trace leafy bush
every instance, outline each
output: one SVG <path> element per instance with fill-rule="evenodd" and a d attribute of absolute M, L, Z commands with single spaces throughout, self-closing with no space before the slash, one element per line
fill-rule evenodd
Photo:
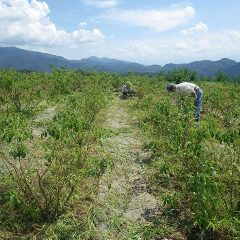
<path fill-rule="evenodd" d="M 109 98 L 108 93 L 110 88 L 107 79 L 104 83 L 101 76 L 94 73 L 87 75 L 81 72 L 70 71 L 65 69 L 58 69 L 49 74 L 27 73 L 20 73 L 12 70 L 0 72 L 0 82 L 1 88 L 0 95 L 3 100 L 0 110 L 1 114 L 0 125 L 0 148 L 1 164 L 4 168 L 4 174 L 2 178 L 2 186 L 4 190 L 1 194 L 0 225 L 10 230 L 19 232 L 31 229 L 34 224 L 48 223 L 57 220 L 67 209 L 83 180 L 86 176 L 82 174 L 91 168 L 95 170 L 95 177 L 99 177 L 107 167 L 108 163 L 104 161 L 87 163 L 88 151 L 89 147 L 100 135 L 95 125 L 95 121 L 100 110 L 105 107 Z M 43 107 L 50 102 L 58 105 L 59 109 L 53 119 L 45 120 L 36 123 L 32 119 L 37 112 L 35 107 L 39 100 Z M 42 127 L 41 136 L 37 137 L 32 133 L 32 129 Z M 42 91 L 38 95 L 37 89 L 42 87 Z"/>

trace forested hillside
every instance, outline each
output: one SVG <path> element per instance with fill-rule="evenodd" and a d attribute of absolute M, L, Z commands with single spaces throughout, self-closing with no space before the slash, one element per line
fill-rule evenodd
<path fill-rule="evenodd" d="M 188 63 L 180 64 L 169 63 L 162 66 L 156 64 L 147 66 L 138 63 L 114 59 L 93 57 L 84 58 L 80 60 L 70 60 L 59 56 L 38 52 L 30 51 L 12 47 L 2 48 L 0 46 L 0 69 L 6 69 L 13 68 L 17 70 L 35 71 L 42 72 L 50 72 L 54 67 L 57 68 L 63 67 L 69 69 L 76 69 L 89 72 L 93 71 L 115 73 L 123 74 L 134 73 L 144 74 L 145 73 L 154 74 L 162 72 L 168 73 L 169 71 L 185 69 L 189 71 L 195 71 L 199 77 L 213 77 L 220 72 L 228 76 L 237 78 L 240 74 L 240 63 L 230 59 L 224 58 L 220 60 L 216 61 L 205 60 Z"/>

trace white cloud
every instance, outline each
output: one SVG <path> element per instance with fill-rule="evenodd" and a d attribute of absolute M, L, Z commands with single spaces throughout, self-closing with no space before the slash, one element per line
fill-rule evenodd
<path fill-rule="evenodd" d="M 206 49 L 210 48 L 211 45 L 209 39 L 208 29 L 207 25 L 201 22 L 200 22 L 194 26 L 188 29 L 182 31 L 182 38 L 175 46 L 177 50 L 183 50 L 181 51 L 191 50 L 195 52 L 198 51 L 206 50 Z"/>
<path fill-rule="evenodd" d="M 176 27 L 183 24 L 187 23 L 195 14 L 195 10 L 189 6 L 185 7 L 177 8 L 176 7 L 162 10 L 140 10 L 112 11 L 105 14 L 100 17 L 101 18 L 108 20 L 125 23 L 125 24 L 132 25 L 149 28 L 156 32 L 162 32 Z"/>
<path fill-rule="evenodd" d="M 175 50 L 172 52 L 177 56 L 181 56 L 188 59 L 193 59 L 197 60 L 202 59 L 219 59 L 225 57 L 236 59 L 239 59 L 240 49 L 240 31 L 222 31 L 214 32 L 209 30 L 206 24 L 200 22 L 193 27 L 181 31 L 181 35 L 178 39 L 178 41 L 175 40 Z"/>
<path fill-rule="evenodd" d="M 195 25 L 196 26 L 190 28 L 186 30 L 183 30 L 182 33 L 187 34 L 192 33 L 194 34 L 199 32 L 203 33 L 201 32 L 207 32 L 208 30 L 208 29 L 207 25 L 201 22 L 199 22 L 199 23 Z"/>
<path fill-rule="evenodd" d="M 123 41 L 119 40 L 115 41 L 108 41 L 106 40 L 99 44 L 98 46 L 94 45 L 79 48 L 79 51 L 75 51 L 71 50 L 67 52 L 65 56 L 72 59 L 79 59 L 79 52 L 81 53 L 81 57 L 87 57 L 92 55 L 100 57 L 106 57 L 110 58 L 136 62 L 144 64 L 160 63 L 164 62 L 164 58 L 167 59 L 166 56 L 171 57 L 169 53 L 169 49 L 166 49 L 166 45 L 162 42 L 158 40 L 152 41 L 154 40 L 135 40 L 129 41 L 127 40 Z"/>
<path fill-rule="evenodd" d="M 86 5 L 95 6 L 93 7 L 102 8 L 109 8 L 116 7 L 118 4 L 118 0 L 83 0 L 83 3 Z"/>
<path fill-rule="evenodd" d="M 72 35 L 76 43 L 78 42 L 82 43 L 80 42 L 92 42 L 96 41 L 97 38 L 99 40 L 104 38 L 104 36 L 101 32 L 101 31 L 97 29 L 92 29 L 94 30 L 90 31 L 84 29 L 80 29 L 78 30 L 73 32 Z"/>
<path fill-rule="evenodd" d="M 63 55 L 68 58 L 73 59 L 77 59 L 94 55 L 100 57 L 105 57 L 136 62 L 148 65 L 151 64 L 159 64 L 163 65 L 167 63 L 186 63 L 199 60 L 218 60 L 224 57 L 230 58 L 236 60 L 240 60 L 240 31 L 212 32 L 209 30 L 202 35 L 202 41 L 198 40 L 198 44 L 194 47 L 193 43 L 189 44 L 188 42 L 181 48 L 176 48 L 177 44 L 181 43 L 183 44 L 186 39 L 187 35 L 182 32 L 176 34 L 171 32 L 171 36 L 160 36 L 152 35 L 148 38 L 142 39 L 123 40 L 119 39 L 107 39 L 96 45 L 92 44 L 80 45 L 77 49 L 60 49 L 55 53 L 59 55 Z"/>
<path fill-rule="evenodd" d="M 155 56 L 156 52 L 157 54 L 156 47 L 157 46 L 153 46 L 148 43 L 149 42 L 141 41 L 131 41 L 129 42 L 125 42 L 114 44 L 109 44 L 108 47 L 103 49 L 106 53 L 104 54 L 109 54 L 105 51 L 110 48 L 111 48 L 110 55 L 111 53 L 110 57 L 116 58 L 119 57 L 122 59 L 134 61 L 139 61 L 140 58 L 145 59 L 147 55 L 148 56 Z"/>
<path fill-rule="evenodd" d="M 156 36 L 146 39 L 137 39 L 129 41 L 125 40 L 117 40 L 113 39 L 110 41 L 106 41 L 97 46 L 91 46 L 91 48 L 81 50 L 81 52 L 85 54 L 84 56 L 95 55 L 101 57 L 106 57 L 131 61 L 146 64 L 159 64 L 163 65 L 170 62 L 177 63 L 186 63 L 199 60 L 218 60 L 225 57 L 237 60 L 239 60 L 240 52 L 240 31 L 224 31 L 212 32 L 205 23 L 201 22 L 192 27 L 179 32 L 180 33 L 173 33 L 169 36 Z"/>
<path fill-rule="evenodd" d="M 87 26 L 87 23 L 85 22 L 80 22 L 79 24 L 79 28 L 83 28 Z"/>
<path fill-rule="evenodd" d="M 49 19 L 48 14 L 51 12 L 46 2 L 44 2 L 37 0 L 31 0 L 30 2 L 27 0 L 0 0 L 0 45 L 8 45 L 6 44 L 22 46 L 20 45 L 50 46 L 67 46 L 78 43 L 89 42 L 93 42 L 101 40 L 105 37 L 98 29 L 89 30 L 81 29 L 82 26 L 77 30 L 71 33 L 65 31 L 57 28 L 55 24 Z"/>
<path fill-rule="evenodd" d="M 237 49 L 238 50 L 240 50 L 240 31 L 230 31 L 229 34 L 229 38 L 228 36 L 229 41 L 232 46 L 233 47 Z"/>

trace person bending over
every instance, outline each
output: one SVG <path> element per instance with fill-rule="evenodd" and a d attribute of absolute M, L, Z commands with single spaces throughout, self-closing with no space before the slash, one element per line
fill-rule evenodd
<path fill-rule="evenodd" d="M 177 84 L 169 83 L 167 87 L 168 92 L 175 92 L 180 95 L 183 96 L 185 96 L 190 95 L 194 97 L 196 101 L 196 113 L 195 117 L 196 121 L 199 121 L 202 107 L 202 101 L 203 91 L 200 87 L 193 83 L 189 82 L 183 82 L 179 84 Z"/>

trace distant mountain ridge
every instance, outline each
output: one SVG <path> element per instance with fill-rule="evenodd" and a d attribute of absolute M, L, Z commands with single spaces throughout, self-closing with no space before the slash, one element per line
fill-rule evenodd
<path fill-rule="evenodd" d="M 92 56 L 88 58 L 84 58 L 80 60 L 69 60 L 63 57 L 50 54 L 32 51 L 25 50 L 13 47 L 0 47 L 0 68 L 4 69 L 9 68 L 14 68 L 18 70 L 25 70 L 47 72 L 51 70 L 50 66 L 53 65 L 57 67 L 63 67 L 73 69 L 80 69 L 84 71 L 104 71 L 114 73 L 126 73 L 130 72 L 139 73 L 155 73 L 163 71 L 167 71 L 184 68 L 194 70 L 201 76 L 211 76 L 215 75 L 219 71 L 223 72 L 226 74 L 234 76 L 240 76 L 240 63 L 230 59 L 224 58 L 220 60 L 216 61 L 205 60 L 201 61 L 195 61 L 190 63 L 182 64 L 176 64 L 170 63 L 163 66 L 159 65 L 151 65 L 147 66 L 137 63 L 127 61 L 105 58 L 100 58 Z"/>

